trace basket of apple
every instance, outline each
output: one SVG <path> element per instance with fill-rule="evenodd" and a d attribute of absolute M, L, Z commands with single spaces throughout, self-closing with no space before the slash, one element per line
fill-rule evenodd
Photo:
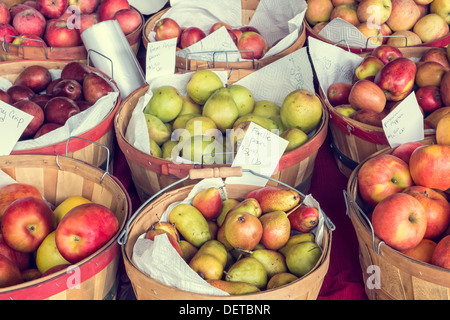
<path fill-rule="evenodd" d="M 126 190 L 118 180 L 107 172 L 81 161 L 63 156 L 45 155 L 11 155 L 0 157 L 0 225 L 1 229 L 0 242 L 0 300 L 89 300 L 114 299 L 117 292 L 117 273 L 121 257 L 116 239 L 123 228 L 131 212 L 131 202 Z"/>
<path fill-rule="evenodd" d="M 144 18 L 140 12 L 129 4 L 127 0 L 109 0 L 105 1 L 93 0 L 59 0 L 53 1 L 39 0 L 12 4 L 9 9 L 4 3 L 0 3 L 0 60 L 7 61 L 11 60 L 34 59 L 41 60 L 45 59 L 54 60 L 87 61 L 87 52 L 81 38 L 81 32 L 93 25 L 108 20 L 116 19 L 125 35 L 134 53 L 137 54 L 141 41 L 141 33 L 144 23 Z"/>
<path fill-rule="evenodd" d="M 0 100 L 9 105 L 33 116 L 33 118 L 22 133 L 19 139 L 13 148 L 12 154 L 39 154 L 64 155 L 76 158 L 95 166 L 107 165 L 108 151 L 113 149 L 114 133 L 113 120 L 121 101 L 115 82 L 100 71 L 81 62 L 57 61 L 22 60 L 0 62 L 0 77 L 3 81 L 0 87 Z"/>
<path fill-rule="evenodd" d="M 360 250 L 360 260 L 363 274 L 366 284 L 366 293 L 370 299 L 419 300 L 448 300 L 448 290 L 450 283 L 450 207 L 448 193 L 450 186 L 450 132 L 447 126 L 447 130 L 438 142 L 409 142 L 401 144 L 396 147 L 383 149 L 363 161 L 353 172 L 349 179 L 346 195 L 347 211 L 357 234 Z"/>
<path fill-rule="evenodd" d="M 450 10 L 447 0 L 364 0 L 360 1 L 350 0 L 307 0 L 308 8 L 305 16 L 307 35 L 341 47 L 356 53 L 360 53 L 371 50 L 376 47 L 383 44 L 399 47 L 411 47 L 429 46 L 446 47 L 450 42 L 449 26 L 450 22 L 449 14 Z"/>
<path fill-rule="evenodd" d="M 320 209 L 320 205 L 310 195 L 306 196 L 291 187 L 260 186 L 228 183 L 223 178 L 241 176 L 243 171 L 240 167 L 216 169 L 193 169 L 188 175 L 198 183 L 168 192 L 160 193 L 149 199 L 136 211 L 127 227 L 120 236 L 125 266 L 137 298 L 142 300 L 177 299 L 269 299 L 312 300 L 316 299 L 328 268 L 331 245 L 331 235 L 334 226 Z"/>
<path fill-rule="evenodd" d="M 282 5 L 265 0 L 260 7 L 260 0 L 246 1 L 235 0 L 231 1 L 218 1 L 208 4 L 203 2 L 181 1 L 171 3 L 171 7 L 163 10 L 149 18 L 144 25 L 143 34 L 143 43 L 145 47 L 151 42 L 177 38 L 176 71 L 196 70 L 203 68 L 234 68 L 257 69 L 266 65 L 302 47 L 306 39 L 306 34 L 303 18 L 306 5 L 304 1 L 299 2 L 289 1 Z M 184 10 L 189 10 L 192 16 L 184 14 Z M 190 17 L 195 16 L 195 21 Z"/>
<path fill-rule="evenodd" d="M 330 127 L 333 137 L 333 145 L 337 160 L 341 171 L 348 177 L 357 164 L 362 161 L 368 156 L 390 145 L 383 123 L 399 105 L 403 107 L 408 103 L 412 118 L 413 110 L 418 110 L 417 117 L 423 118 L 422 125 L 418 124 L 417 131 L 422 130 L 424 135 L 420 140 L 434 137 L 437 123 L 450 109 L 449 83 L 450 75 L 449 49 L 439 47 L 399 48 L 387 45 L 382 45 L 367 53 L 359 55 L 335 48 L 331 45 L 326 45 L 332 50 L 341 50 L 343 56 L 340 62 L 336 60 L 336 67 L 346 69 L 347 75 L 339 75 L 326 79 L 327 74 L 325 69 L 320 69 L 318 77 L 321 84 L 321 94 L 331 115 Z M 313 62 L 320 63 L 321 55 L 318 50 L 312 49 Z"/>

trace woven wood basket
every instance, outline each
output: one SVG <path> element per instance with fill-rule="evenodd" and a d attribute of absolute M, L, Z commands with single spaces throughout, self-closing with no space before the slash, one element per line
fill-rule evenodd
<path fill-rule="evenodd" d="M 270 57 L 239 62 L 231 62 L 209 61 L 190 59 L 176 56 L 175 67 L 177 72 L 180 72 L 188 70 L 195 70 L 207 68 L 232 68 L 255 69 L 259 69 L 280 58 L 302 47 L 306 40 L 306 24 L 304 21 L 298 38 L 298 39 L 289 47 L 281 52 Z M 142 32 L 142 39 L 143 43 L 146 48 L 150 41 L 148 36 L 156 23 L 170 8 L 167 8 L 151 16 L 145 23 Z M 250 21 L 259 3 L 259 0 L 242 0 L 242 25 L 247 25 Z"/>
<path fill-rule="evenodd" d="M 120 105 L 121 99 L 119 94 L 114 106 L 106 117 L 95 127 L 88 130 L 79 136 L 80 139 L 72 139 L 37 148 L 20 150 L 13 151 L 11 154 L 37 154 L 66 155 L 86 162 L 95 166 L 103 166 L 107 158 L 107 151 L 104 147 L 108 148 L 108 150 L 113 150 L 115 134 L 113 124 L 114 117 Z M 63 69 L 65 65 L 70 61 L 27 60 L 0 62 L 0 77 L 5 78 L 10 81 L 13 82 L 25 68 L 37 64 L 45 67 L 50 70 L 57 69 Z M 114 82 L 109 77 L 99 70 L 89 66 L 89 69 L 104 77 L 117 88 Z"/>
<path fill-rule="evenodd" d="M 119 240 L 122 244 L 122 254 L 127 274 L 130 279 L 135 295 L 138 300 L 223 300 L 313 300 L 317 298 L 329 266 L 332 240 L 332 233 L 334 226 L 328 218 L 324 224 L 323 231 L 322 255 L 315 266 L 309 273 L 289 284 L 275 289 L 265 290 L 254 294 L 222 296 L 201 294 L 185 291 L 165 284 L 152 278 L 138 268 L 134 263 L 132 259 L 133 248 L 139 236 L 145 232 L 153 223 L 157 222 L 161 215 L 171 203 L 185 199 L 194 186 L 190 185 L 162 194 L 155 199 L 149 198 L 130 219 Z M 194 169 L 189 172 L 190 178 L 198 183 L 200 178 L 238 176 L 235 170 L 241 168 L 219 168 L 214 169 Z M 243 199 L 247 193 L 260 187 L 246 185 L 226 185 L 227 194 L 229 198 Z"/>
<path fill-rule="evenodd" d="M 0 300 L 91 300 L 114 299 L 117 293 L 118 281 L 117 273 L 119 264 L 121 260 L 121 251 L 117 239 L 131 213 L 131 201 L 128 194 L 119 180 L 107 172 L 78 160 L 61 156 L 47 155 L 11 155 L 0 157 L 0 169 L 18 182 L 31 184 L 37 187 L 45 199 L 56 206 L 69 196 L 80 195 L 96 203 L 102 204 L 114 212 L 119 221 L 119 231 L 111 240 L 95 253 L 75 265 L 80 282 L 78 288 L 73 286 L 74 272 L 70 269 L 62 270 L 44 277 L 20 284 L 0 289 Z"/>
<path fill-rule="evenodd" d="M 390 247 L 373 234 L 373 230 L 367 214 L 369 210 L 359 194 L 357 176 L 360 168 L 364 162 L 358 165 L 349 178 L 346 195 L 347 211 L 357 235 L 360 253 L 359 258 L 367 295 L 372 300 L 450 300 L 450 270 L 442 268 L 413 259 Z M 368 157 L 365 161 L 381 154 L 387 154 L 391 152 L 392 148 L 386 148 Z M 379 279 L 375 280 L 372 266 L 379 267 Z"/>

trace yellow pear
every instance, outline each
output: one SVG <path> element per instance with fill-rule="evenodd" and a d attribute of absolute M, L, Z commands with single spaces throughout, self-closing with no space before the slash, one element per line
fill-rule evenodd
<path fill-rule="evenodd" d="M 298 279 L 298 277 L 291 273 L 287 272 L 282 272 L 284 273 L 279 273 L 270 278 L 267 284 L 266 290 L 267 289 L 268 290 L 280 287 L 290 283 Z"/>
<path fill-rule="evenodd" d="M 162 156 L 162 151 L 160 146 L 152 139 L 150 139 L 150 154 L 155 157 L 161 158 Z"/>
<path fill-rule="evenodd" d="M 177 117 L 173 122 L 172 126 L 172 130 L 174 131 L 178 129 L 185 129 L 187 121 L 191 120 L 192 118 L 199 117 L 202 115 L 198 113 L 192 113 L 190 114 L 182 114 L 178 116 Z"/>
<path fill-rule="evenodd" d="M 261 100 L 256 102 L 255 103 L 253 113 L 260 116 L 267 118 L 272 118 L 270 117 L 278 116 L 280 113 L 280 108 L 278 105 L 271 101 L 265 100 Z"/>
<path fill-rule="evenodd" d="M 57 223 L 59 223 L 66 213 L 76 206 L 86 203 L 91 203 L 91 201 L 90 200 L 79 195 L 75 195 L 67 198 L 56 207 L 53 211 L 57 221 Z"/>
<path fill-rule="evenodd" d="M 222 208 L 220 213 L 216 220 L 217 223 L 219 227 L 221 226 L 228 212 L 234 207 L 238 204 L 240 203 L 240 201 L 236 199 L 229 198 L 222 200 Z"/>
<path fill-rule="evenodd" d="M 179 115 L 188 114 L 201 114 L 201 106 L 193 101 L 189 96 L 182 96 L 183 101 L 181 110 L 179 114 Z"/>
<path fill-rule="evenodd" d="M 267 275 L 269 279 L 275 275 L 279 273 L 289 272 L 288 271 L 284 255 L 277 251 L 268 249 L 258 249 L 251 252 L 250 256 L 256 259 L 261 263 L 262 263 L 265 268 Z"/>
<path fill-rule="evenodd" d="M 264 289 L 267 283 L 267 273 L 263 265 L 256 259 L 252 257 L 244 257 L 235 262 L 229 269 L 226 273 L 225 278 L 226 281 L 235 282 L 245 282 L 254 285 L 260 289 Z"/>
<path fill-rule="evenodd" d="M 255 104 L 255 100 L 253 95 L 251 91 L 247 88 L 243 86 L 235 84 L 232 85 L 228 87 L 238 109 L 239 116 L 241 116 L 252 112 Z"/>
<path fill-rule="evenodd" d="M 70 264 L 61 254 L 56 246 L 55 237 L 55 230 L 46 236 L 39 246 L 36 252 L 36 265 L 38 269 L 41 273 L 44 273 L 51 268 L 58 265 L 65 264 Z"/>
<path fill-rule="evenodd" d="M 202 105 L 205 103 L 214 91 L 224 86 L 220 78 L 217 74 L 210 70 L 205 69 L 195 71 L 186 86 L 186 89 L 189 97 L 196 103 Z"/>
<path fill-rule="evenodd" d="M 238 108 L 228 88 L 224 87 L 225 88 L 220 88 L 213 92 L 203 106 L 202 115 L 211 118 L 215 122 L 218 129 L 223 133 L 225 133 L 227 129 L 231 129 L 239 114 Z"/>
<path fill-rule="evenodd" d="M 307 233 L 300 233 L 292 235 L 290 237 L 287 242 L 283 247 L 278 250 L 280 252 L 286 256 L 287 252 L 291 246 L 303 242 L 314 242 L 315 238 L 315 237 L 314 233 L 309 232 Z"/>
<path fill-rule="evenodd" d="M 177 148 L 179 142 L 174 140 L 169 140 L 165 142 L 164 142 L 161 147 L 162 156 L 160 156 L 164 159 L 170 159 L 175 160 L 178 155 L 179 155 L 179 151 Z"/>
<path fill-rule="evenodd" d="M 184 158 L 196 163 L 211 164 L 223 164 L 223 144 L 208 136 L 202 135 L 200 136 L 194 136 L 187 139 L 183 139 L 180 147 L 181 149 L 181 156 Z"/>
<path fill-rule="evenodd" d="M 288 268 L 290 272 L 299 277 L 303 276 L 313 269 L 316 264 L 319 260 L 322 254 L 322 249 L 314 242 L 302 242 L 292 246 L 288 251 L 286 255 L 286 263 Z"/>
<path fill-rule="evenodd" d="M 198 251 L 198 248 L 193 245 L 187 241 L 185 240 L 180 240 L 180 243 L 179 241 L 180 248 L 183 254 L 183 257 L 187 264 L 188 264 L 193 257 Z"/>
<path fill-rule="evenodd" d="M 291 189 L 280 188 L 273 186 L 266 186 L 251 191 L 247 193 L 246 198 L 252 198 L 256 199 L 260 206 L 263 214 L 264 213 L 275 211 L 282 211 L 287 212 L 296 206 L 300 202 L 300 197 L 299 193 Z"/>
<path fill-rule="evenodd" d="M 186 122 L 185 127 L 185 129 L 189 132 L 190 136 L 204 135 L 213 136 L 220 134 L 215 123 L 211 118 L 204 116 L 200 116 L 198 117 L 194 117 Z"/>
<path fill-rule="evenodd" d="M 196 253 L 189 262 L 189 266 L 196 272 L 204 279 L 217 279 L 217 280 L 222 278 L 224 269 L 227 262 L 227 252 L 223 244 L 216 240 L 208 240 L 200 247 Z"/>
<path fill-rule="evenodd" d="M 288 152 L 293 150 L 299 147 L 304 144 L 309 140 L 308 135 L 301 130 L 297 128 L 291 128 L 286 130 L 280 135 L 281 137 L 289 142 L 287 148 L 286 146 L 285 152 Z"/>
<path fill-rule="evenodd" d="M 171 132 L 170 128 L 168 128 L 164 122 L 163 122 L 157 117 L 151 114 L 144 114 L 148 130 L 149 137 L 159 145 L 163 144 L 165 142 L 170 139 Z"/>
<path fill-rule="evenodd" d="M 256 286 L 252 284 L 244 282 L 231 282 L 224 280 L 207 280 L 208 283 L 213 286 L 231 295 L 240 295 L 260 292 L 261 290 Z"/>
<path fill-rule="evenodd" d="M 180 112 L 182 107 L 183 100 L 180 93 L 175 87 L 167 85 L 159 87 L 153 90 L 153 94 L 145 108 L 143 112 L 154 115 L 160 119 L 164 122 L 169 122 L 176 118 Z"/>

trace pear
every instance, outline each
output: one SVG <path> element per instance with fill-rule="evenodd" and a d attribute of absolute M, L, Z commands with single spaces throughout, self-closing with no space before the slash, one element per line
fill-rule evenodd
<path fill-rule="evenodd" d="M 258 287 L 252 284 L 244 282 L 231 282 L 223 280 L 207 280 L 208 283 L 213 286 L 231 295 L 240 295 L 244 294 L 257 293 L 261 291 Z"/>
<path fill-rule="evenodd" d="M 198 117 L 194 117 L 186 122 L 185 127 L 185 128 L 189 133 L 191 136 L 202 135 L 215 136 L 222 133 L 218 132 L 217 127 L 215 123 L 211 118 L 204 116 L 200 116 Z"/>
<path fill-rule="evenodd" d="M 281 133 L 280 136 L 281 137 L 289 142 L 284 152 L 288 152 L 293 150 L 299 147 L 304 144 L 309 140 L 308 135 L 301 130 L 297 128 L 290 128 Z"/>
<path fill-rule="evenodd" d="M 183 101 L 181 110 L 179 114 L 179 115 L 188 114 L 201 114 L 202 110 L 200 105 L 196 103 L 188 96 L 182 96 Z"/>
<path fill-rule="evenodd" d="M 252 284 L 261 289 L 265 289 L 268 280 L 267 273 L 263 265 L 256 258 L 250 257 L 245 257 L 240 259 L 232 265 L 226 273 L 225 278 L 226 281 L 235 282 L 244 282 Z"/>
<path fill-rule="evenodd" d="M 211 118 L 215 122 L 218 129 L 223 133 L 225 133 L 227 129 L 231 129 L 234 123 L 239 116 L 239 112 L 235 102 L 231 95 L 230 90 L 225 87 L 215 90 L 205 103 L 202 111 L 202 115 Z"/>
<path fill-rule="evenodd" d="M 256 102 L 255 103 L 253 113 L 260 116 L 267 118 L 269 118 L 280 115 L 280 108 L 278 105 L 271 101 L 265 100 L 261 100 Z"/>
<path fill-rule="evenodd" d="M 319 260 L 322 254 L 322 249 L 314 242 L 301 242 L 290 247 L 286 255 L 286 263 L 289 271 L 295 275 L 300 277 L 306 274 L 313 269 L 316 264 Z"/>
<path fill-rule="evenodd" d="M 149 114 L 144 114 L 147 126 L 150 139 L 154 141 L 159 145 L 161 145 L 169 139 L 171 135 L 171 132 L 169 128 L 157 117 L 153 115 Z"/>
<path fill-rule="evenodd" d="M 320 122 L 322 117 L 322 108 L 323 108 L 321 100 L 313 93 L 304 89 L 299 89 L 294 91 L 293 91 L 286 96 L 282 104 L 280 111 L 281 120 L 287 129 L 296 127 L 308 134 L 316 128 Z"/>
<path fill-rule="evenodd" d="M 262 263 L 265 268 L 267 275 L 269 279 L 276 274 L 281 273 L 288 272 L 288 271 L 284 255 L 275 250 L 265 249 L 259 249 L 253 250 L 250 254 L 250 256 L 256 259 L 261 263 Z"/>
<path fill-rule="evenodd" d="M 280 287 L 290 283 L 298 279 L 298 277 L 291 273 L 287 272 L 282 272 L 284 273 L 279 273 L 270 278 L 267 284 L 266 289 L 268 290 Z"/>
<path fill-rule="evenodd" d="M 177 89 L 172 86 L 168 85 L 159 87 L 153 90 L 153 94 L 149 101 L 144 109 L 144 113 L 153 114 L 164 122 L 168 122 L 173 120 L 177 117 L 181 110 L 183 101 L 181 95 Z"/>
<path fill-rule="evenodd" d="M 185 240 L 180 240 L 179 242 L 180 248 L 183 254 L 183 257 L 187 264 L 188 264 L 193 257 L 198 251 L 198 248 L 193 245 L 187 241 Z"/>
<path fill-rule="evenodd" d="M 287 252 L 291 246 L 303 242 L 313 242 L 315 241 L 315 237 L 314 233 L 309 232 L 307 233 L 300 233 L 292 235 L 290 237 L 287 242 L 283 247 L 278 250 L 280 252 L 286 256 Z"/>
<path fill-rule="evenodd" d="M 189 266 L 196 272 L 204 279 L 221 279 L 223 275 L 224 269 L 227 262 L 227 252 L 223 244 L 216 240 L 209 240 L 204 243 L 198 250 L 189 262 Z"/>
<path fill-rule="evenodd" d="M 172 140 L 168 140 L 161 145 L 162 154 L 161 158 L 166 159 L 170 159 L 175 160 L 178 155 L 179 155 L 179 151 L 177 147 L 179 143 L 178 141 Z"/>
<path fill-rule="evenodd" d="M 251 91 L 247 88 L 243 86 L 235 84 L 232 85 L 228 87 L 238 109 L 239 116 L 241 116 L 252 112 L 255 104 L 255 99 Z"/>
<path fill-rule="evenodd" d="M 296 206 L 300 202 L 300 197 L 299 193 L 291 189 L 285 189 L 273 186 L 266 186 L 261 188 L 250 191 L 246 196 L 246 198 L 255 198 L 260 205 L 263 213 L 280 210 L 281 211 L 287 212 Z"/>
<path fill-rule="evenodd" d="M 228 241 L 226 238 L 225 233 L 225 228 L 223 224 L 218 228 L 216 236 L 216 240 L 220 241 L 225 247 L 227 251 L 231 252 L 234 248 Z"/>
<path fill-rule="evenodd" d="M 211 220 L 217 218 L 221 211 L 222 207 L 222 199 L 221 194 L 219 189 L 215 187 L 210 187 L 203 189 L 196 193 L 192 199 L 192 205 L 198 209 L 205 217 L 207 220 Z"/>
<path fill-rule="evenodd" d="M 193 118 L 198 117 L 202 116 L 201 115 L 200 113 L 192 113 L 190 114 L 181 114 L 176 117 L 178 118 L 175 118 L 172 124 L 172 129 L 173 131 L 179 129 L 185 129 L 187 121 L 188 121 Z"/>
<path fill-rule="evenodd" d="M 150 139 L 150 154 L 155 157 L 160 158 L 162 157 L 162 151 L 159 145 L 152 139 Z"/>
<path fill-rule="evenodd" d="M 232 213 L 239 212 L 246 212 L 251 214 L 258 218 L 262 215 L 262 210 L 257 200 L 253 198 L 248 198 L 241 201 L 235 206 L 233 208 L 229 210 L 229 213 L 234 212 Z"/>
<path fill-rule="evenodd" d="M 227 198 L 222 201 L 222 209 L 219 215 L 216 220 L 216 221 L 220 228 L 228 212 L 234 207 L 238 204 L 240 203 L 240 201 L 236 199 Z"/>
<path fill-rule="evenodd" d="M 281 119 L 281 117 L 280 115 L 276 115 L 269 118 L 270 119 L 277 125 L 279 130 L 278 134 L 281 135 L 281 133 L 285 131 L 286 129 Z"/>
<path fill-rule="evenodd" d="M 169 214 L 169 222 L 175 225 L 178 231 L 184 238 L 186 240 L 195 246 L 200 247 L 204 243 L 209 240 L 211 240 L 211 236 L 209 228 L 207 221 L 198 209 L 193 206 L 189 204 L 184 203 L 180 203 L 171 210 Z"/>
<path fill-rule="evenodd" d="M 184 158 L 196 163 L 209 164 L 223 164 L 223 144 L 219 142 L 208 136 L 202 135 L 200 136 L 195 136 L 185 139 L 184 137 L 181 146 L 181 156 Z"/>
<path fill-rule="evenodd" d="M 224 87 L 222 82 L 218 75 L 213 72 L 214 71 L 204 69 L 195 71 L 192 76 L 187 83 L 186 88 L 188 95 L 195 103 L 202 105 L 206 102 L 213 92 L 218 89 Z"/>
<path fill-rule="evenodd" d="M 262 236 L 263 230 L 261 222 L 257 217 L 249 213 L 245 212 L 230 212 L 227 216 L 221 228 L 223 227 L 226 240 L 232 247 L 236 248 L 240 248 L 246 250 L 253 250 L 260 241 Z"/>
<path fill-rule="evenodd" d="M 283 247 L 287 242 L 290 236 L 291 227 L 290 222 L 285 212 L 279 210 L 263 214 L 260 218 L 263 228 L 263 232 L 262 237 L 260 241 L 267 249 L 277 250 Z"/>
<path fill-rule="evenodd" d="M 251 113 L 241 116 L 237 119 L 236 120 L 233 125 L 233 129 L 238 129 L 239 125 L 248 121 L 249 121 L 253 122 L 270 131 L 279 129 L 277 125 L 273 120 L 253 113 Z"/>

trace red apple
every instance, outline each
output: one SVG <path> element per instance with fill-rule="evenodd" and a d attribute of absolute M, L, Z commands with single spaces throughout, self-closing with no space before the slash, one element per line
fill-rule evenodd
<path fill-rule="evenodd" d="M 23 252 L 32 252 L 37 249 L 40 244 L 47 235 L 54 230 L 56 222 L 53 212 L 49 205 L 42 199 L 27 196 L 20 198 L 11 203 L 6 209 L 1 224 L 1 232 L 6 243 L 13 249 Z"/>
<path fill-rule="evenodd" d="M 447 236 L 446 236 L 438 242 L 433 252 L 431 263 L 432 264 L 443 268 L 450 269 L 450 235 L 449 235 Z"/>
<path fill-rule="evenodd" d="M 370 110 L 379 113 L 383 110 L 386 104 L 386 97 L 382 89 L 372 81 L 366 79 L 362 79 L 354 83 L 349 94 L 348 100 L 350 105 L 357 109 Z"/>
<path fill-rule="evenodd" d="M 240 27 L 239 29 L 242 33 L 249 32 L 254 32 L 260 34 L 259 30 L 257 28 L 250 26 L 247 25 L 247 26 Z"/>
<path fill-rule="evenodd" d="M 235 34 L 237 39 L 239 40 L 240 36 L 242 35 L 242 31 L 238 29 L 231 29 L 231 31 Z"/>
<path fill-rule="evenodd" d="M 212 187 L 200 191 L 193 197 L 192 204 L 194 207 L 198 209 L 207 220 L 211 220 L 218 217 L 222 209 L 222 200 L 220 192 L 217 188 Z"/>
<path fill-rule="evenodd" d="M 18 267 L 20 271 L 26 270 L 30 265 L 30 254 L 26 252 L 21 252 L 14 249 L 9 246 L 4 240 L 2 235 L 0 233 L 0 255 L 4 256 L 10 260 Z"/>
<path fill-rule="evenodd" d="M 50 83 L 52 80 L 51 74 L 47 68 L 41 65 L 37 64 L 32 64 L 34 65 L 29 66 L 24 69 L 20 73 L 14 81 L 13 84 L 18 85 L 26 86 L 33 90 L 36 93 L 38 93 L 45 89 Z"/>
<path fill-rule="evenodd" d="M 36 132 L 39 128 L 44 122 L 44 113 L 42 109 L 39 105 L 34 102 L 30 100 L 21 100 L 14 103 L 13 106 L 16 108 L 33 116 L 33 118 L 21 135 L 21 139 L 27 139 L 33 137 Z"/>
<path fill-rule="evenodd" d="M 95 13 L 85 14 L 81 14 L 80 17 L 80 27 L 79 31 L 81 35 L 85 30 L 93 25 L 97 24 L 100 20 L 99 19 L 98 13 L 94 12 Z"/>
<path fill-rule="evenodd" d="M 412 178 L 415 184 L 443 191 L 445 191 L 450 188 L 450 146 L 434 144 L 432 145 L 427 145 L 417 148 L 411 155 L 409 166 Z"/>
<path fill-rule="evenodd" d="M 12 43 L 12 42 L 15 38 L 15 37 L 19 36 L 19 34 L 17 30 L 11 25 L 10 24 L 0 23 L 0 41 L 4 41 L 8 43 Z"/>
<path fill-rule="evenodd" d="M 32 196 L 43 199 L 39 190 L 35 186 L 25 183 L 11 183 L 0 187 L 0 222 L 7 207 L 14 201 L 22 197 L 28 196 Z"/>
<path fill-rule="evenodd" d="M 64 125 L 69 118 L 79 113 L 81 111 L 77 105 L 73 100 L 66 97 L 54 97 L 47 102 L 43 110 L 45 117 L 46 122 L 51 122 L 59 124 Z"/>
<path fill-rule="evenodd" d="M 63 79 L 57 83 L 53 88 L 52 91 L 52 95 L 55 97 L 66 97 L 72 100 L 78 100 L 83 98 L 82 91 L 82 85 L 77 81 L 73 79 Z"/>
<path fill-rule="evenodd" d="M 21 35 L 13 40 L 12 44 L 17 45 L 30 46 L 47 47 L 47 46 L 44 40 L 40 37 L 36 35 L 32 34 L 21 34 Z"/>
<path fill-rule="evenodd" d="M 371 55 L 372 55 L 378 58 L 385 64 L 397 58 L 402 57 L 403 57 L 403 53 L 396 47 L 388 45 L 382 45 L 377 47 L 372 51 Z"/>
<path fill-rule="evenodd" d="M 9 24 L 11 20 L 11 15 L 9 10 L 5 3 L 0 3 L 0 23 L 2 23 Z"/>
<path fill-rule="evenodd" d="M 238 43 L 238 39 L 236 35 L 232 30 L 228 29 L 227 30 L 227 31 L 230 36 L 232 40 L 235 43 L 236 47 Z"/>
<path fill-rule="evenodd" d="M 105 206 L 95 203 L 87 203 L 75 207 L 65 214 L 59 223 L 55 233 L 55 239 L 56 245 L 62 256 L 68 261 L 72 263 L 76 263 L 89 256 L 99 249 L 110 240 L 115 235 L 119 228 L 119 224 L 118 220 L 112 211 Z"/>
<path fill-rule="evenodd" d="M 352 84 L 348 83 L 339 82 L 331 84 L 327 90 L 327 97 L 329 101 L 332 106 L 336 106 L 345 104 L 349 104 L 348 99 L 352 86 Z"/>
<path fill-rule="evenodd" d="M 386 96 L 387 100 L 392 101 L 398 101 L 404 99 L 412 90 L 414 85 L 416 72 L 416 64 L 411 60 L 405 57 L 399 57 L 387 63 L 378 73 L 375 77 L 374 82 L 382 89 Z"/>
<path fill-rule="evenodd" d="M 136 30 L 140 26 L 141 22 L 141 16 L 139 12 L 133 8 L 129 8 L 131 9 L 124 9 L 120 10 L 115 13 L 114 17 L 118 22 L 121 28 L 125 35 L 127 35 L 131 33 Z"/>
<path fill-rule="evenodd" d="M 100 21 L 111 20 L 114 18 L 115 13 L 123 9 L 130 9 L 130 6 L 127 0 L 103 0 L 100 4 L 98 8 L 99 17 Z"/>
<path fill-rule="evenodd" d="M 2 101 L 8 104 L 12 104 L 13 102 L 11 96 L 5 91 L 1 89 L 0 90 L 0 101 Z"/>
<path fill-rule="evenodd" d="M 391 154 L 398 157 L 404 161 L 409 165 L 409 160 L 413 151 L 417 148 L 421 146 L 423 146 L 423 144 L 419 142 L 406 142 L 394 148 Z"/>
<path fill-rule="evenodd" d="M 47 19 L 54 19 L 60 17 L 66 10 L 68 6 L 68 0 L 36 0 L 36 9 L 42 13 Z"/>
<path fill-rule="evenodd" d="M 387 154 L 381 154 L 374 157 L 370 158 L 362 164 L 359 170 L 357 178 L 359 191 L 363 200 L 369 205 L 373 207 L 383 199 L 392 194 L 401 192 L 405 188 L 414 184 L 410 174 L 408 166 L 404 161 L 397 157 Z"/>
<path fill-rule="evenodd" d="M 90 14 L 94 12 L 98 7 L 100 2 L 100 0 L 68 0 L 68 2 L 69 6 L 73 5 L 78 7 L 81 14 Z"/>
<path fill-rule="evenodd" d="M 47 25 L 44 38 L 48 45 L 52 47 L 73 47 L 78 46 L 82 43 L 80 33 L 78 29 L 69 27 L 66 21 L 62 20 L 51 20 Z"/>
<path fill-rule="evenodd" d="M 178 241 L 173 235 L 166 231 L 161 229 L 151 229 L 147 231 L 145 235 L 145 239 L 150 239 L 148 240 L 154 241 L 156 236 L 163 234 L 166 234 L 170 243 L 173 247 L 178 253 L 179 255 L 183 257 L 183 253 L 180 246 Z"/>
<path fill-rule="evenodd" d="M 450 205 L 446 198 L 438 192 L 430 188 L 414 185 L 403 190 L 403 192 L 416 198 L 421 203 L 425 210 L 427 217 L 427 226 L 424 238 L 431 239 L 437 238 L 439 236 L 447 229 L 450 224 Z"/>
<path fill-rule="evenodd" d="M 71 264 L 69 263 L 67 264 L 62 264 L 54 266 L 49 269 L 43 273 L 42 272 L 41 278 L 43 278 L 49 275 L 57 272 L 63 270 L 67 269 Z"/>
<path fill-rule="evenodd" d="M 79 101 L 75 101 L 75 102 L 79 108 L 81 112 L 89 108 L 93 105 L 93 103 L 83 100 L 77 100 Z"/>
<path fill-rule="evenodd" d="M 219 29 L 220 27 L 224 27 L 228 30 L 230 30 L 232 29 L 230 25 L 226 23 L 222 22 L 217 22 L 213 24 L 209 30 L 208 34 L 210 34 L 215 31 Z"/>
<path fill-rule="evenodd" d="M 28 269 L 21 271 L 21 275 L 24 282 L 31 281 L 40 278 L 42 275 L 40 271 L 36 268 L 32 268 Z"/>
<path fill-rule="evenodd" d="M 319 213 L 316 208 L 304 205 L 303 204 L 287 215 L 291 225 L 291 228 L 297 231 L 302 232 L 309 232 L 314 229 L 317 225 L 319 221 Z"/>
<path fill-rule="evenodd" d="M 11 19 L 10 22 L 11 22 L 15 15 L 20 12 L 26 9 L 27 9 L 31 8 L 36 9 L 34 8 L 28 4 L 22 3 L 19 3 L 15 4 L 9 8 L 10 16 L 11 16 L 10 19 Z"/>
<path fill-rule="evenodd" d="M 34 96 L 31 100 L 37 104 L 43 109 L 45 105 L 53 96 L 52 96 L 48 94 L 44 93 L 42 94 L 38 94 Z"/>
<path fill-rule="evenodd" d="M 181 29 L 177 22 L 174 20 L 170 18 L 163 18 L 156 22 L 155 26 L 154 26 L 153 30 L 155 33 L 155 38 L 157 41 L 161 40 L 165 40 L 173 38 L 179 38 L 181 34 Z"/>
<path fill-rule="evenodd" d="M 0 254 L 0 288 L 3 288 L 11 286 L 22 283 L 23 282 L 21 273 L 18 267 L 6 257 Z"/>
<path fill-rule="evenodd" d="M 40 12 L 33 8 L 29 8 L 19 12 L 14 17 L 12 21 L 13 27 L 17 30 L 18 34 L 34 34 L 40 37 L 42 37 L 44 34 L 46 26 L 46 20 L 44 16 Z"/>
<path fill-rule="evenodd" d="M 200 29 L 196 27 L 189 27 L 182 31 L 180 37 L 180 47 L 183 49 L 188 47 L 197 42 L 201 40 L 206 36 L 204 32 Z"/>
<path fill-rule="evenodd" d="M 35 96 L 35 92 L 30 88 L 24 85 L 14 85 L 10 87 L 9 87 L 6 92 L 10 97 L 12 101 L 12 103 L 14 103 L 21 100 L 30 100 Z"/>
<path fill-rule="evenodd" d="M 59 80 L 67 79 L 71 79 L 75 80 L 79 83 L 82 84 L 84 80 L 85 76 L 91 72 L 87 65 L 86 64 L 81 62 L 73 61 L 64 66 L 61 72 L 61 77 Z"/>
<path fill-rule="evenodd" d="M 244 59 L 260 59 L 264 56 L 268 49 L 267 43 L 263 37 L 257 32 L 247 31 L 249 32 L 243 32 L 239 38 L 237 47 L 241 52 L 241 57 Z"/>
<path fill-rule="evenodd" d="M 349 117 L 355 120 L 369 125 L 378 127 L 382 128 L 382 121 L 387 115 L 389 113 L 387 109 L 385 108 L 384 110 L 380 112 L 376 112 L 372 110 L 365 109 L 361 109 L 357 110 L 350 115 Z"/>
<path fill-rule="evenodd" d="M 49 123 L 44 123 L 37 131 L 34 136 L 33 139 L 35 139 L 56 129 L 62 126 L 63 125 L 55 123 L 47 122 Z"/>
<path fill-rule="evenodd" d="M 425 114 L 426 115 L 443 106 L 443 103 L 441 97 L 440 91 L 440 87 L 431 85 L 427 86 L 419 87 L 415 92 L 416 98 L 419 105 Z"/>

